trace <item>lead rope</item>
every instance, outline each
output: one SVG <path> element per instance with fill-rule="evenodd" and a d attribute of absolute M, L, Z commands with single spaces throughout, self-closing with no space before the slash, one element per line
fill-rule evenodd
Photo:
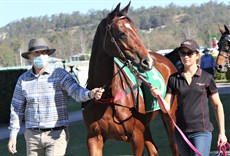
<path fill-rule="evenodd" d="M 227 151 L 227 147 L 230 151 L 230 144 L 228 142 L 223 146 L 219 146 L 218 148 L 218 152 L 217 156 L 221 156 L 221 150 L 223 154 L 223 156 L 227 156 L 226 149 Z"/>

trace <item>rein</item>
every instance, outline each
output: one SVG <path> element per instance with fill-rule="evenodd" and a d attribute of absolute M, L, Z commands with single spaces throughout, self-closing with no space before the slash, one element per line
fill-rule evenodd
<path fill-rule="evenodd" d="M 135 97 L 133 93 L 133 89 L 134 90 L 138 89 L 138 85 L 136 84 L 132 86 L 130 84 L 126 78 L 125 81 L 126 79 L 126 83 L 129 87 L 121 91 L 114 96 L 115 97 L 110 98 L 95 100 L 99 103 L 104 104 L 113 103 L 115 104 L 114 105 L 125 107 L 127 108 L 131 108 L 129 107 L 118 104 L 116 104 L 113 102 L 115 102 L 119 100 L 125 96 L 130 93 L 132 93 L 132 96 L 134 100 L 135 98 Z M 124 62 L 120 60 L 120 61 L 124 63 L 125 64 L 121 67 L 119 67 L 119 69 L 105 85 L 104 84 L 102 88 L 104 88 L 109 84 L 107 83 L 111 82 L 114 77 L 121 72 L 124 76 L 124 74 L 122 70 L 123 68 L 129 64 L 129 62 Z"/>

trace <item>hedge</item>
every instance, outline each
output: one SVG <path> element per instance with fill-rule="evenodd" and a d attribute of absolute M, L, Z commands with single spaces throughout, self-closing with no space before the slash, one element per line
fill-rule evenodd
<path fill-rule="evenodd" d="M 10 115 L 10 106 L 14 89 L 19 76 L 27 70 L 25 69 L 18 69 L 14 70 L 1 70 L 0 73 L 0 124 L 2 124 L 9 123 Z"/>

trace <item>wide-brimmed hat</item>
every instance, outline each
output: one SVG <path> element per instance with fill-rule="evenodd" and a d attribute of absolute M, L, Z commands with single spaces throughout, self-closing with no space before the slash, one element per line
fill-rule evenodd
<path fill-rule="evenodd" d="M 197 43 L 196 42 L 196 41 L 189 39 L 184 41 L 183 41 L 180 46 L 180 48 L 184 48 L 183 47 L 190 49 L 188 50 L 199 52 L 199 47 Z"/>
<path fill-rule="evenodd" d="M 211 51 L 207 48 L 205 48 L 202 52 L 203 53 Z"/>
<path fill-rule="evenodd" d="M 54 54 L 53 53 L 57 50 L 55 49 L 50 49 L 47 44 L 43 38 L 39 38 L 37 39 L 31 39 L 28 46 L 28 50 L 27 52 L 23 52 L 21 55 L 23 58 L 28 59 L 29 59 L 28 57 L 28 53 L 29 54 L 32 52 L 37 51 L 46 50 L 48 51 L 48 55 Z"/>

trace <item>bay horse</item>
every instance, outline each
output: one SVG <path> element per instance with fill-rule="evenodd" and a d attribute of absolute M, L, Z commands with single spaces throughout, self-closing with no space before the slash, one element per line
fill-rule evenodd
<path fill-rule="evenodd" d="M 166 58 L 158 54 L 147 50 L 137 35 L 137 30 L 130 18 L 126 16 L 130 5 L 130 3 L 120 11 L 120 2 L 114 10 L 109 13 L 106 18 L 102 19 L 98 26 L 93 40 L 92 51 L 90 59 L 88 75 L 87 88 L 92 89 L 96 87 L 103 87 L 105 90 L 100 101 L 92 100 L 82 103 L 82 112 L 87 131 L 87 145 L 90 156 L 103 156 L 103 146 L 108 139 L 112 139 L 127 142 L 131 144 L 132 150 L 134 156 L 139 156 L 143 155 L 145 146 L 146 147 L 149 155 L 158 155 L 157 149 L 151 135 L 150 127 L 150 123 L 157 115 L 160 111 L 156 111 L 148 113 L 145 112 L 144 98 L 140 95 L 138 89 L 132 88 L 133 85 L 123 72 L 122 68 L 118 67 L 114 60 L 115 57 L 124 62 L 129 62 L 137 68 L 139 72 L 145 72 L 151 70 L 153 66 L 160 71 L 166 83 L 170 74 L 174 73 L 176 69 L 172 63 Z M 179 155 L 174 136 L 174 126 L 168 114 L 161 113 L 167 132 L 173 155 Z M 123 97 L 115 101 L 114 97 L 124 90 L 128 91 Z M 171 114 L 175 119 L 175 113 L 176 103 L 171 110 Z"/>
<path fill-rule="evenodd" d="M 227 72 L 230 68 L 230 32 L 227 26 L 225 24 L 224 27 L 224 31 L 219 25 L 219 29 L 221 33 L 221 37 L 218 43 L 219 51 L 216 61 L 216 70 L 219 72 L 223 73 Z"/>

